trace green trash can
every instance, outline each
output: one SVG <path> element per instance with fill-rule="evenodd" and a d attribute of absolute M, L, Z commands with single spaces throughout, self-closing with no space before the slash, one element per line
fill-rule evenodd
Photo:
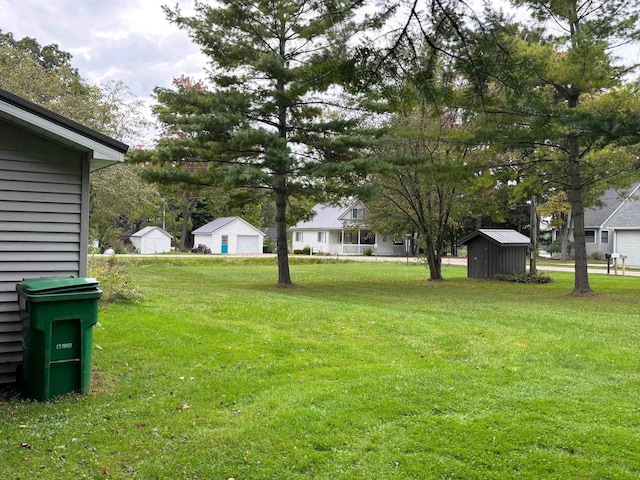
<path fill-rule="evenodd" d="M 16 287 L 19 303 L 19 313 L 22 325 L 23 343 L 23 361 L 18 380 L 22 385 L 23 394 L 29 398 L 46 401 L 58 395 L 76 391 L 85 394 L 89 391 L 91 368 L 91 357 L 93 334 L 93 326 L 97 323 L 98 301 L 102 295 L 97 279 L 91 278 L 60 277 L 42 277 L 19 282 Z"/>

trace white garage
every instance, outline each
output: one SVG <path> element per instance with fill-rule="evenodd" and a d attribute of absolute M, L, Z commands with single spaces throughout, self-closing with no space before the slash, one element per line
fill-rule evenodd
<path fill-rule="evenodd" d="M 237 253 L 244 254 L 250 254 L 255 253 L 259 250 L 262 253 L 262 246 L 263 242 L 259 235 L 238 235 L 237 240 Z"/>
<path fill-rule="evenodd" d="M 204 245 L 210 248 L 212 253 L 217 254 L 261 254 L 263 251 L 264 233 L 238 216 L 234 217 L 225 217 L 219 218 L 193 231 L 194 239 L 194 246 Z"/>
<path fill-rule="evenodd" d="M 160 227 L 148 226 L 131 235 L 130 239 L 139 254 L 149 254 L 170 252 L 172 235 L 171 235 Z"/>
<path fill-rule="evenodd" d="M 622 254 L 627 255 L 627 259 L 625 261 L 626 265 L 633 266 L 640 266 L 640 230 L 629 230 L 615 229 L 615 252 Z"/>

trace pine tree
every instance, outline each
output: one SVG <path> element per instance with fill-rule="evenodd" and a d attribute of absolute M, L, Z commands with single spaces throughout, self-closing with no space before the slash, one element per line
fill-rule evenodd
<path fill-rule="evenodd" d="M 357 151 L 366 144 L 357 130 L 360 115 L 346 109 L 345 100 L 336 98 L 343 83 L 354 79 L 354 67 L 347 54 L 348 43 L 363 25 L 353 21 L 356 10 L 366 2 L 346 0 L 221 0 L 212 6 L 197 2 L 194 16 L 183 16 L 179 9 L 165 9 L 169 19 L 187 32 L 209 58 L 209 83 L 203 83 L 197 88 L 178 84 L 172 89 L 156 88 L 158 104 L 155 113 L 171 134 L 159 141 L 156 151 L 148 157 L 170 163 L 176 171 L 182 162 L 204 162 L 208 167 L 196 176 L 183 172 L 166 173 L 186 182 L 266 191 L 275 198 L 276 210 L 278 269 L 278 285 L 290 285 L 287 238 L 288 202 L 291 197 L 322 199 L 348 191 L 364 171 L 364 164 Z"/>

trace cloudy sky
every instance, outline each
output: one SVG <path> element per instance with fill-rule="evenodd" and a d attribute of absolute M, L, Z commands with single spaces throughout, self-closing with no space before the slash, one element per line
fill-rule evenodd
<path fill-rule="evenodd" d="M 143 98 L 149 107 L 152 103 L 151 95 L 155 86 L 169 87 L 174 77 L 185 75 L 203 79 L 206 60 L 189 38 L 185 31 L 181 31 L 167 21 L 161 5 L 180 5 L 185 13 L 193 13 L 193 0 L 0 0 L 0 30 L 13 33 L 15 38 L 34 37 L 41 45 L 54 43 L 73 55 L 72 63 L 91 84 L 100 84 L 110 80 L 122 80 L 138 98 Z M 637 44 L 623 52 L 625 56 L 635 63 L 640 60 L 639 48 Z"/>
<path fill-rule="evenodd" d="M 123 80 L 137 97 L 150 98 L 154 86 L 170 86 L 172 78 L 183 74 L 202 79 L 206 61 L 185 31 L 181 31 L 167 21 L 160 6 L 180 4 L 185 12 L 192 12 L 193 0 L 0 0 L 0 30 L 13 33 L 15 38 L 34 37 L 41 45 L 54 43 L 73 55 L 72 64 L 89 83 L 98 84 L 111 80 Z"/>

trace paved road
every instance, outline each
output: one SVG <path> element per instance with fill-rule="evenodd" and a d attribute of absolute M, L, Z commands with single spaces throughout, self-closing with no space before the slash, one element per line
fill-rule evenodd
<path fill-rule="evenodd" d="M 333 256 L 329 257 L 325 256 L 319 258 L 333 258 L 342 260 L 346 260 L 366 262 L 397 262 L 414 264 L 423 262 L 421 258 L 411 257 L 408 258 L 399 256 L 373 256 Z M 539 265 L 537 270 L 544 271 L 574 272 L 574 266 L 565 264 L 566 265 Z M 133 254 L 129 255 L 119 255 L 117 256 L 137 257 L 194 258 L 198 257 L 195 255 L 174 255 L 170 254 L 146 255 Z M 445 257 L 443 260 L 443 265 L 458 265 L 463 266 L 467 265 L 467 258 L 461 258 Z M 275 254 L 230 254 L 224 256 L 233 257 L 256 257 L 260 258 L 271 257 L 275 257 Z M 595 268 L 588 268 L 588 274 L 607 274 L 606 266 Z M 632 270 L 626 269 L 625 275 L 629 276 L 640 277 L 640 270 Z M 618 276 L 622 276 L 622 271 L 621 266 L 618 266 Z M 612 265 L 610 274 L 614 276 L 614 270 Z M 299 254 L 294 257 L 301 257 Z"/>
<path fill-rule="evenodd" d="M 358 261 L 370 261 L 368 262 L 383 261 L 407 262 L 407 257 L 365 256 L 340 256 L 339 259 Z M 574 272 L 574 267 L 571 265 L 539 265 L 537 270 L 544 271 Z M 443 265 L 456 265 L 467 266 L 467 258 L 457 258 L 445 257 L 443 260 Z M 607 274 L 606 266 L 598 267 L 588 268 L 588 274 Z M 640 271 L 626 269 L 625 276 L 640 276 Z M 415 263 L 424 261 L 413 257 L 408 258 L 409 263 Z M 620 277 L 623 272 L 619 264 L 617 273 Z M 614 276 L 614 270 L 612 265 L 609 273 Z"/>

